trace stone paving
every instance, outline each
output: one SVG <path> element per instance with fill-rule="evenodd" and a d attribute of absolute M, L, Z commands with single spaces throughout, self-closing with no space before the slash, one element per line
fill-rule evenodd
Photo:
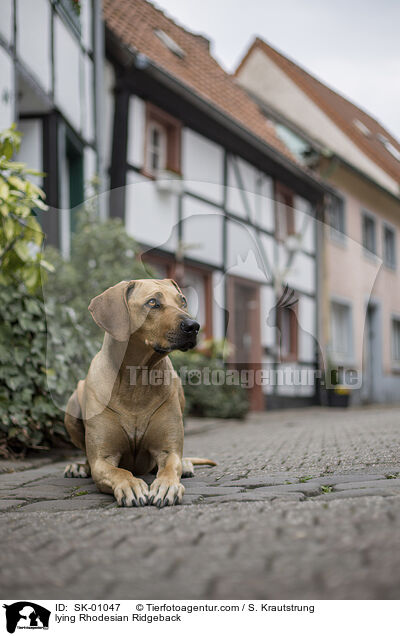
<path fill-rule="evenodd" d="M 400 407 L 345 410 L 319 409 L 274 412 L 251 416 L 248 421 L 188 421 L 185 454 L 210 457 L 219 463 L 215 468 L 196 468 L 195 478 L 182 480 L 186 489 L 183 505 L 172 508 L 118 508 L 111 496 L 99 493 L 91 479 L 65 479 L 62 475 L 66 460 L 0 475 L 0 529 L 2 537 L 0 591 L 2 598 L 59 599 L 170 599 L 237 598 L 296 599 L 328 598 L 397 599 L 400 595 Z"/>

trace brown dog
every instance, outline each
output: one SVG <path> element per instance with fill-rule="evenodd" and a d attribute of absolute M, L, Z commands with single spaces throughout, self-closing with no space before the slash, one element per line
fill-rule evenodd
<path fill-rule="evenodd" d="M 199 324 L 188 315 L 186 300 L 177 284 L 172 279 L 158 280 L 147 279 L 119 283 L 93 299 L 88 307 L 93 319 L 105 332 L 103 346 L 92 361 L 86 379 L 80 382 L 68 402 L 65 418 L 65 425 L 74 444 L 86 453 L 87 461 L 85 465 L 71 464 L 65 468 L 65 477 L 83 477 L 91 475 L 100 491 L 114 494 L 119 506 L 136 506 L 148 503 L 160 507 L 181 502 L 184 492 L 180 477 L 193 475 L 193 464 L 216 465 L 211 460 L 196 458 L 182 460 L 184 395 L 181 383 L 167 354 L 174 349 L 187 350 L 195 347 Z M 158 473 L 150 488 L 145 481 L 136 476 L 148 473 L 156 468 Z"/>

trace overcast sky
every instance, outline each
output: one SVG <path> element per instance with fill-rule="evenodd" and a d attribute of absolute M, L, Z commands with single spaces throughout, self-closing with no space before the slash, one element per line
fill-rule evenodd
<path fill-rule="evenodd" d="M 227 71 L 233 71 L 255 35 L 258 35 L 333 88 L 374 116 L 400 140 L 400 0 L 156 0 L 156 4 L 180 24 L 193 31 L 205 34 L 212 40 L 212 53 Z"/>

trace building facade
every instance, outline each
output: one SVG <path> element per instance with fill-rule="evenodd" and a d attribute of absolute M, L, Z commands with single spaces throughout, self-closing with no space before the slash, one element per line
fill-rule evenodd
<path fill-rule="evenodd" d="M 398 401 L 400 393 L 400 269 L 399 265 L 400 207 L 400 143 L 372 117 L 326 86 L 263 41 L 256 39 L 236 71 L 237 80 L 275 123 L 277 132 L 302 163 L 319 174 L 335 188 L 339 199 L 330 205 L 322 233 L 321 288 L 320 305 L 321 309 L 320 342 L 325 364 L 340 368 L 341 380 L 350 375 L 358 378 L 351 393 L 353 403 Z"/>
<path fill-rule="evenodd" d="M 202 326 L 204 337 L 227 338 L 235 346 L 230 362 L 241 369 L 264 369 L 271 374 L 263 386 L 254 387 L 251 392 L 252 405 L 255 409 L 315 402 L 314 370 L 317 364 L 317 216 L 321 211 L 327 190 L 323 183 L 305 171 L 289 152 L 261 111 L 211 57 L 208 40 L 179 27 L 151 4 L 142 0 L 105 1 L 104 5 L 106 29 L 107 140 L 110 181 L 110 214 L 123 218 L 127 229 L 142 246 L 144 259 L 163 276 L 176 278 L 190 300 L 190 307 Z M 285 302 L 291 289 L 295 292 L 296 306 L 288 306 Z M 278 304 L 286 284 L 290 291 Z"/>
<path fill-rule="evenodd" d="M 305 168 L 278 133 L 276 124 L 214 60 L 206 37 L 184 30 L 146 0 L 34 0 L 3 0 L 0 4 L 0 128 L 5 128 L 15 121 L 24 135 L 19 158 L 46 174 L 42 184 L 53 212 L 40 218 L 49 242 L 56 244 L 67 258 L 75 221 L 74 210 L 85 198 L 85 185 L 95 176 L 100 178 L 101 189 L 109 193 L 98 197 L 99 215 L 122 218 L 128 232 L 139 242 L 143 260 L 161 277 L 175 278 L 183 288 L 191 309 L 202 326 L 201 338 L 230 341 L 229 360 L 232 366 L 247 372 L 266 372 L 249 382 L 252 409 L 315 403 L 316 397 L 314 372 L 318 365 L 318 330 L 320 322 L 321 272 L 320 225 L 327 196 L 338 204 L 336 190 Z"/>
<path fill-rule="evenodd" d="M 78 2 L 66 0 L 4 0 L 0 4 L 0 129 L 8 128 L 14 121 L 23 135 L 19 158 L 46 175 L 43 182 L 48 204 L 61 212 L 42 216 L 43 227 L 50 242 L 60 247 L 64 255 L 68 254 L 71 233 L 74 229 L 74 208 L 84 200 L 85 184 L 102 172 L 101 158 L 102 128 L 97 125 L 103 103 L 102 70 L 104 62 L 103 27 L 100 3 L 90 0 Z"/>

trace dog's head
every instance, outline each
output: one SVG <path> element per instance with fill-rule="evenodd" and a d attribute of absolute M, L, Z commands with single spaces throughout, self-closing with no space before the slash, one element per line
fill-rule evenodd
<path fill-rule="evenodd" d="M 187 310 L 187 302 L 178 285 L 171 279 L 157 280 L 149 279 L 120 282 L 93 299 L 89 305 L 89 309 L 95 322 L 115 339 L 122 342 L 128 340 L 133 334 L 156 351 L 160 353 L 167 353 L 175 349 L 179 349 L 185 351 L 195 346 L 198 332 L 200 327 L 199 323 L 192 319 Z"/>

